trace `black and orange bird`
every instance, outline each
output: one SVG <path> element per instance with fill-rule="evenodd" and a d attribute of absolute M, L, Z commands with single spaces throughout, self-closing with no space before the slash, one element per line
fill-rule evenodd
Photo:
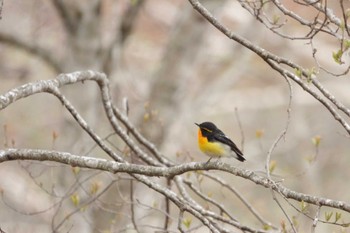
<path fill-rule="evenodd" d="M 198 144 L 201 151 L 210 157 L 209 162 L 211 158 L 229 157 L 233 157 L 242 162 L 245 161 L 243 154 L 238 148 L 234 142 L 224 134 L 221 130 L 216 127 L 216 125 L 211 122 L 204 122 L 200 124 L 194 123 L 199 127 L 198 134 Z"/>

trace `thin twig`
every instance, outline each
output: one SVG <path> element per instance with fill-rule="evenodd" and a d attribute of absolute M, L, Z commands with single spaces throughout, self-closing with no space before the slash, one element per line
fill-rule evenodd
<path fill-rule="evenodd" d="M 226 188 L 236 196 L 247 208 L 264 226 L 269 226 L 273 228 L 273 229 L 277 229 L 277 227 L 263 218 L 254 207 L 250 204 L 246 198 L 233 187 L 219 177 L 213 175 L 208 172 L 207 172 L 203 175 L 217 182 L 221 185 Z"/>
<path fill-rule="evenodd" d="M 237 42 L 255 53 L 259 56 L 268 64 L 275 70 L 285 77 L 286 76 L 291 79 L 303 88 L 307 92 L 327 108 L 329 112 L 333 115 L 334 119 L 338 121 L 350 135 L 350 126 L 338 112 L 334 108 L 329 102 L 316 92 L 312 89 L 299 77 L 293 73 L 286 69 L 279 64 L 284 64 L 291 67 L 291 68 L 301 70 L 304 77 L 308 78 L 309 76 L 308 72 L 304 71 L 304 69 L 298 65 L 287 59 L 276 55 L 260 47 L 248 40 L 235 33 L 230 30 L 216 19 L 198 0 L 188 0 L 192 5 L 204 18 L 225 35 L 229 38 Z M 331 102 L 339 108 L 342 108 L 338 104 L 338 102 Z M 329 12 L 327 9 L 327 15 Z"/>
<path fill-rule="evenodd" d="M 129 197 L 132 204 L 130 205 L 131 215 L 131 221 L 136 232 L 140 232 L 138 228 L 138 224 L 136 222 L 136 214 L 135 210 L 136 206 L 134 204 L 135 199 L 134 188 L 134 180 L 132 179 L 129 181 L 130 189 Z M 129 112 L 129 107 L 128 100 L 125 96 L 125 98 L 123 98 L 123 106 L 125 115 L 128 116 Z M 134 156 L 135 158 L 134 152 L 130 153 L 130 161 L 133 165 L 135 159 Z M 127 129 L 126 133 L 129 137 L 129 132 Z"/>
<path fill-rule="evenodd" d="M 170 220 L 170 202 L 169 198 L 165 196 L 164 199 L 165 197 L 165 211 L 166 215 L 165 213 L 164 226 L 164 230 L 167 231 L 169 230 L 171 218 Z M 171 179 L 167 179 L 167 188 L 170 189 L 171 189 Z"/>
<path fill-rule="evenodd" d="M 321 207 L 320 205 L 317 209 L 313 222 L 311 230 L 312 233 L 314 233 L 316 229 L 317 224 L 319 220 L 319 215 L 321 208 Z"/>

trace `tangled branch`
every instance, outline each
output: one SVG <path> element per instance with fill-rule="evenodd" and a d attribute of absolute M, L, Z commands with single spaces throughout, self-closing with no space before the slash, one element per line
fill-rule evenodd
<path fill-rule="evenodd" d="M 350 213 L 350 205 L 344 202 L 297 192 L 286 187 L 281 183 L 272 181 L 269 177 L 265 177 L 247 169 L 239 168 L 220 161 L 205 163 L 194 162 L 181 164 L 175 164 L 162 155 L 155 146 L 144 138 L 137 130 L 123 113 L 113 105 L 110 97 L 108 80 L 104 74 L 91 71 L 61 74 L 55 79 L 38 81 L 33 83 L 29 83 L 13 89 L 0 96 L 0 111 L 19 100 L 40 93 L 45 92 L 56 96 L 79 124 L 80 126 L 112 160 L 102 159 L 72 154 L 68 152 L 31 149 L 10 149 L 0 150 L 0 163 L 15 160 L 51 161 L 72 166 L 115 173 L 126 173 L 139 182 L 144 184 L 156 192 L 161 194 L 171 203 L 177 207 L 180 212 L 178 230 L 183 231 L 182 221 L 184 220 L 182 216 L 186 212 L 192 215 L 213 232 L 229 232 L 231 228 L 238 229 L 249 232 L 268 232 L 265 230 L 266 224 L 274 229 L 278 228 L 263 220 L 255 210 L 251 208 L 244 198 L 239 198 L 248 208 L 263 224 L 260 229 L 245 225 L 235 218 L 229 210 L 218 201 L 203 194 L 200 189 L 189 180 L 183 177 L 183 174 L 203 170 L 203 174 L 225 187 L 225 182 L 208 172 L 211 170 L 216 170 L 239 177 L 263 187 L 271 189 L 285 198 L 321 207 L 325 206 L 345 211 Z M 100 89 L 104 108 L 113 129 L 118 135 L 145 165 L 134 164 L 127 161 L 102 140 L 88 125 L 69 101 L 60 93 L 59 88 L 74 83 L 92 81 L 97 83 Z M 218 212 L 206 209 L 189 193 L 190 189 L 202 200 L 207 201 L 218 208 Z M 151 179 L 151 177 L 162 177 L 171 182 L 164 185 Z M 175 184 L 179 192 L 174 191 L 171 184 Z M 170 214 L 170 206 L 167 206 L 166 213 Z M 234 189 L 230 189 L 231 193 L 237 194 Z M 165 228 L 168 228 L 170 224 L 165 224 Z M 225 227 L 219 223 L 226 223 Z M 224 212 L 227 217 L 223 217 Z"/>

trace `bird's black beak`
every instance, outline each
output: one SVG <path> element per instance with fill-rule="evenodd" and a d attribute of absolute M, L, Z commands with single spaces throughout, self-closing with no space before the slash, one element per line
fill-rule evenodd
<path fill-rule="evenodd" d="M 196 123 L 194 124 L 197 125 L 199 128 L 200 126 L 200 125 Z"/>

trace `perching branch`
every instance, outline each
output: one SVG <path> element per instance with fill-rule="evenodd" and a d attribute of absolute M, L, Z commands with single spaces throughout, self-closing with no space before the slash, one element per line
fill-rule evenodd
<path fill-rule="evenodd" d="M 147 139 L 147 132 L 139 130 L 128 115 L 128 105 L 124 104 L 124 110 L 119 110 L 110 94 L 109 79 L 124 74 L 124 61 L 134 61 L 127 53 L 133 46 L 124 50 L 123 44 L 130 35 L 138 41 L 138 34 L 145 36 L 142 19 L 150 14 L 150 5 L 144 0 L 132 1 L 127 5 L 118 2 L 116 11 L 107 10 L 110 3 L 97 0 L 91 6 L 76 4 L 72 9 L 61 0 L 51 0 L 68 37 L 64 41 L 75 50 L 71 52 L 67 62 L 75 61 L 82 67 L 101 67 L 107 74 L 91 71 L 61 74 L 56 79 L 33 82 L 12 89 L 0 96 L 0 112 L 6 114 L 7 107 L 15 105 L 16 101 L 41 93 L 45 93 L 54 96 L 68 112 L 78 127 L 93 143 L 87 153 L 53 150 L 8 148 L 12 129 L 4 127 L 5 145 L 0 151 L 0 161 L 3 165 L 9 161 L 19 161 L 19 169 L 23 169 L 35 187 L 50 199 L 40 209 L 27 211 L 25 206 L 18 208 L 11 205 L 10 196 L 0 186 L 0 193 L 6 206 L 22 215 L 44 214 L 49 216 L 52 231 L 72 231 L 71 221 L 76 215 L 82 216 L 89 226 L 96 231 L 105 231 L 92 223 L 99 211 L 106 211 L 115 221 L 115 215 L 125 215 L 126 221 L 120 221 L 124 231 L 133 230 L 142 232 L 145 225 L 161 232 L 190 232 L 208 230 L 212 232 L 286 232 L 284 220 L 279 227 L 281 214 L 271 219 L 264 215 L 264 210 L 256 204 L 256 192 L 267 189 L 271 191 L 276 203 L 290 223 L 289 231 L 298 232 L 298 226 L 292 217 L 292 212 L 305 217 L 312 226 L 311 231 L 315 232 L 321 224 L 332 224 L 338 227 L 349 227 L 349 221 L 345 217 L 339 220 L 342 213 L 350 214 L 350 203 L 313 195 L 309 189 L 303 193 L 294 190 L 284 181 L 274 181 L 269 169 L 271 158 L 276 158 L 279 152 L 274 150 L 287 133 L 291 116 L 290 104 L 292 96 L 290 91 L 287 122 L 278 137 L 270 146 L 267 156 L 256 152 L 256 156 L 267 157 L 255 160 L 246 119 L 237 117 L 243 145 L 246 141 L 247 162 L 238 167 L 219 161 L 206 163 L 192 162 L 185 155 L 178 161 L 174 156 L 178 151 L 165 152 Z M 286 79 L 290 90 L 294 87 L 301 88 L 324 107 L 350 136 L 350 110 L 347 103 L 340 100 L 320 77 L 324 73 L 335 78 L 345 76 L 350 70 L 347 57 L 350 45 L 347 2 L 343 0 L 337 2 L 313 0 L 296 0 L 287 5 L 281 0 L 258 1 L 236 0 L 251 15 L 251 19 L 259 22 L 278 40 L 294 40 L 308 45 L 315 67 L 309 68 L 300 61 L 293 61 L 291 57 L 280 56 L 277 52 L 268 51 L 251 39 L 224 25 L 226 18 L 221 19 L 214 16 L 224 4 L 216 4 L 215 8 L 211 9 L 211 1 L 188 0 L 199 14 L 187 6 L 180 6 L 191 16 L 186 18 L 179 14 L 178 20 L 168 19 L 160 24 L 162 33 L 158 38 L 162 45 L 169 44 L 161 53 L 169 54 L 169 49 L 178 56 L 162 60 L 157 81 L 147 85 L 153 103 L 159 101 L 159 117 L 163 117 L 164 121 L 159 121 L 160 142 L 172 135 L 175 123 L 167 122 L 177 111 L 169 106 L 178 105 L 181 110 L 195 106 L 189 101 L 183 101 L 182 94 L 188 89 L 182 87 L 197 81 L 196 72 L 188 73 L 188 66 L 199 54 L 201 41 L 207 43 L 207 31 L 203 30 L 209 22 L 222 34 L 242 48 L 252 51 L 280 77 Z M 61 88 L 65 86 L 89 81 L 94 81 L 100 94 L 102 110 L 108 121 L 108 137 L 100 136 L 87 120 Z M 40 58 L 59 74 L 66 66 L 74 70 L 75 64 L 71 66 L 64 65 L 51 53 L 42 46 L 28 43 L 5 34 L 0 36 L 0 41 Z M 317 45 L 319 35 L 336 42 L 340 49 L 332 55 L 338 66 L 331 72 L 318 56 L 322 47 Z M 201 97 L 197 92 L 209 99 L 206 93 L 222 89 L 216 82 L 203 82 L 202 88 L 185 97 Z M 46 182 L 45 171 L 51 170 L 68 171 L 62 179 Z M 141 225 L 139 221 L 148 217 L 141 209 L 145 207 L 156 211 L 157 224 L 152 225 L 151 221 Z M 99 29 L 107 27 L 108 21 L 114 22 L 112 14 L 120 15 L 123 11 L 125 16 L 115 24 L 109 36 Z M 235 185 L 235 178 L 243 185 L 250 184 L 254 196 L 247 195 Z M 185 148 L 171 140 L 172 145 L 191 158 L 195 158 L 190 148 Z M 266 173 L 254 172 L 252 165 L 263 166 L 265 161 Z M 93 183 L 95 179 L 104 184 L 96 185 L 93 195 L 89 189 L 89 182 Z M 163 33 L 167 30 L 174 32 L 176 40 L 166 39 Z M 330 221 L 323 216 L 323 212 L 330 210 L 336 213 Z M 217 196 L 218 192 L 206 193 L 206 189 L 220 187 L 221 196 Z M 222 202 L 222 196 L 234 199 L 234 204 Z M 261 202 L 271 200 L 270 196 L 259 196 Z M 305 211 L 305 206 L 312 206 L 316 213 Z M 294 34 L 293 25 L 301 29 L 301 34 Z M 227 64 L 216 69 L 212 74 L 220 73 Z M 300 8 L 311 10 L 306 18 Z M 235 106 L 229 108 L 224 99 L 223 106 L 231 112 Z M 184 33 L 188 33 L 187 40 L 181 41 Z M 60 145 L 53 138 L 54 149 Z M 104 176 L 101 182 L 94 174 Z M 243 132 L 242 125 L 247 125 L 247 132 Z M 175 22 L 176 27 L 170 27 L 171 20 Z M 195 67 L 200 67 L 202 62 L 195 62 Z M 293 208 L 285 208 L 283 201 Z M 180 83 L 176 77 L 185 77 Z M 97 158 L 102 154 L 108 159 Z M 183 55 L 183 47 L 189 48 Z M 177 23 L 184 24 L 179 30 Z M 168 115 L 160 112 L 170 110 Z M 227 83 L 231 83 L 231 78 L 226 78 Z M 39 171 L 35 166 L 44 166 Z M 84 52 L 75 57 L 77 51 Z M 206 74 L 205 68 L 199 75 Z M 157 130 L 148 125 L 152 132 Z M 159 20 L 159 15 L 151 20 Z M 183 135 L 178 133 L 173 139 Z M 99 152 L 94 155 L 96 147 Z M 0 19 L 2 7 L 0 3 Z M 153 22 L 146 20 L 148 25 Z M 225 15 L 230 13 L 222 11 Z"/>
<path fill-rule="evenodd" d="M 267 232 L 262 229 L 257 229 L 240 223 L 239 218 L 220 203 L 217 199 L 206 197 L 196 185 L 187 179 L 183 179 L 182 175 L 189 172 L 202 170 L 206 171 L 215 170 L 239 177 L 246 181 L 250 181 L 259 186 L 271 189 L 287 199 L 306 203 L 320 207 L 325 206 L 345 211 L 350 213 L 350 205 L 344 202 L 306 194 L 300 193 L 283 186 L 283 184 L 274 182 L 271 178 L 265 177 L 247 169 L 239 168 L 220 161 L 205 163 L 187 163 L 176 165 L 159 152 L 157 148 L 143 137 L 121 111 L 114 106 L 110 98 L 108 80 L 104 74 L 90 71 L 58 75 L 57 79 L 37 81 L 33 83 L 29 83 L 13 89 L 0 96 L 0 111 L 19 100 L 43 92 L 53 94 L 71 114 L 81 127 L 112 160 L 101 159 L 72 154 L 68 152 L 27 149 L 12 149 L 0 150 L 0 163 L 16 160 L 50 161 L 77 167 L 105 171 L 111 173 L 126 173 L 140 183 L 144 184 L 152 190 L 160 194 L 166 198 L 167 205 L 166 214 L 171 214 L 170 203 L 175 206 L 182 213 L 189 213 L 213 232 L 230 232 L 227 226 L 249 232 Z M 95 81 L 100 89 L 104 108 L 112 127 L 117 134 L 135 154 L 139 158 L 147 165 L 128 163 L 123 157 L 107 145 L 88 125 L 73 106 L 59 90 L 62 86 L 86 81 Z M 218 213 L 204 208 L 192 197 L 191 190 L 200 198 L 210 203 L 218 208 Z M 277 229 L 274 225 L 263 219 L 245 199 L 240 199 L 264 226 L 268 226 Z M 154 181 L 151 177 L 165 178 L 168 182 L 163 185 Z M 211 179 L 221 185 L 226 186 L 224 181 L 216 179 Z M 174 191 L 171 184 L 174 181 L 179 192 Z M 164 226 L 169 228 L 169 217 Z M 228 218 L 223 217 L 221 213 L 226 213 Z M 126 130 L 121 127 L 120 123 L 125 126 Z M 59 227 L 52 225 L 53 230 Z M 73 210 L 72 214 L 79 213 Z M 225 226 L 219 224 L 225 222 Z M 140 145 L 145 146 L 142 150 Z"/>
<path fill-rule="evenodd" d="M 350 205 L 344 202 L 318 197 L 296 192 L 285 187 L 278 183 L 272 182 L 268 179 L 253 172 L 245 169 L 235 167 L 226 163 L 221 162 L 197 163 L 195 162 L 178 165 L 170 167 L 160 167 L 121 163 L 97 158 L 74 155 L 66 152 L 62 152 L 42 150 L 20 149 L 8 149 L 0 151 L 0 162 L 15 160 L 53 161 L 73 166 L 90 169 L 107 171 L 113 173 L 123 172 L 133 174 L 140 174 L 148 176 L 168 177 L 169 178 L 177 176 L 187 172 L 201 170 L 220 170 L 251 181 L 266 188 L 271 188 L 279 193 L 289 199 L 293 199 L 297 201 L 303 201 L 318 206 L 326 206 L 346 211 L 350 213 Z"/>

